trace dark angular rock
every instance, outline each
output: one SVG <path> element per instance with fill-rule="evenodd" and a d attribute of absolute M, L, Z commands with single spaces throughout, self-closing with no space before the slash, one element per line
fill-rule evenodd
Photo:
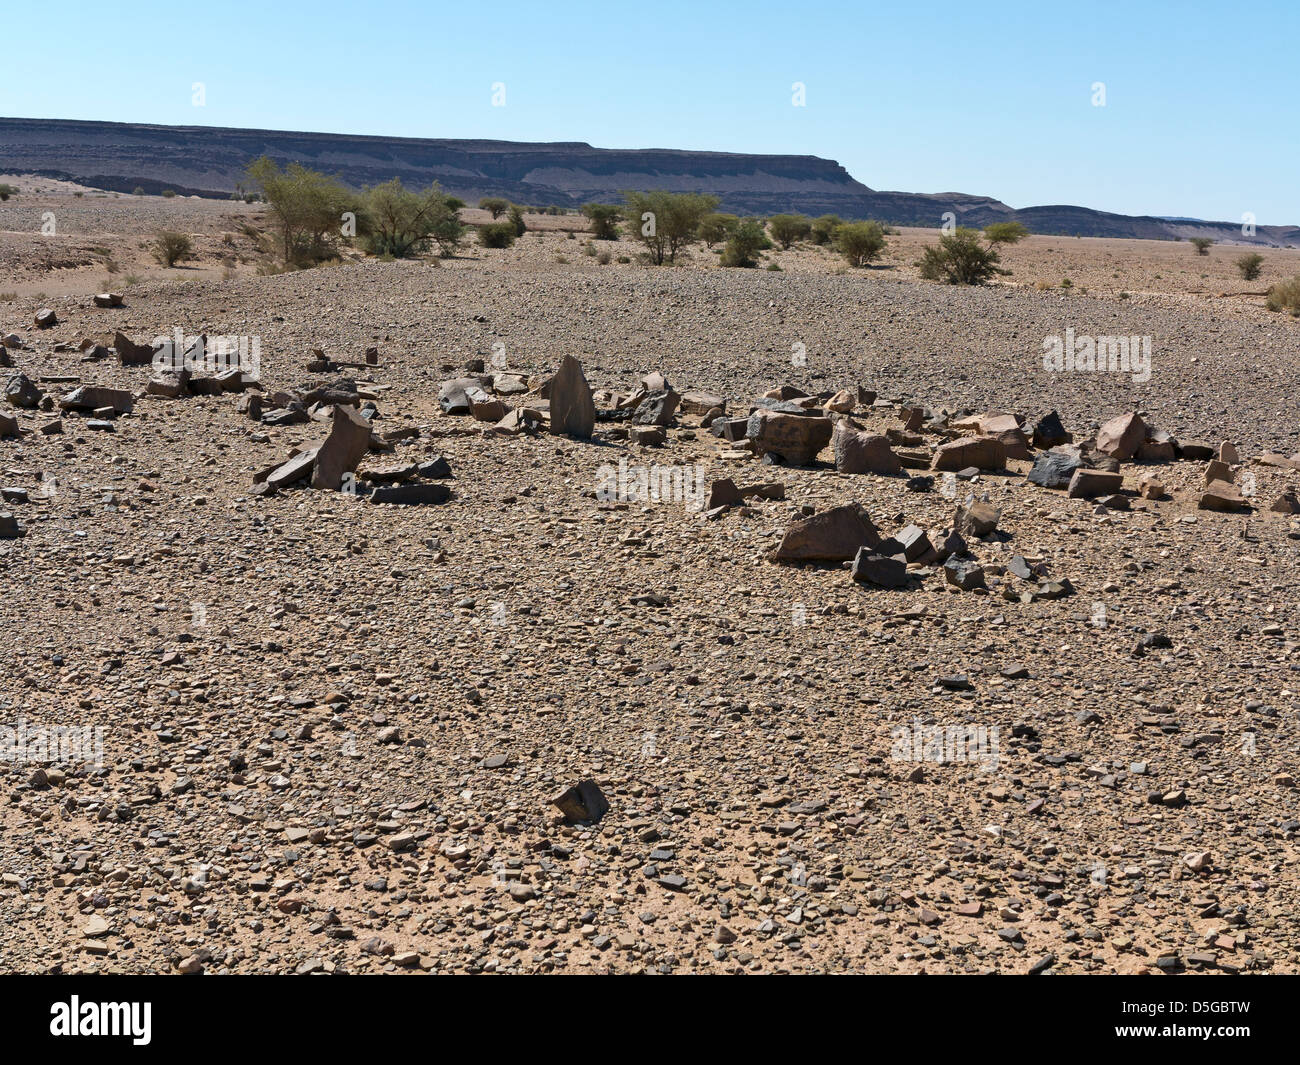
<path fill-rule="evenodd" d="M 986 586 L 983 569 L 975 559 L 952 556 L 944 563 L 943 570 L 946 582 L 959 588 L 964 591 L 968 591 Z"/>
<path fill-rule="evenodd" d="M 1032 442 L 1035 448 L 1048 449 L 1072 443 L 1072 434 L 1066 431 L 1058 413 L 1054 410 L 1039 419 L 1032 429 Z"/>
<path fill-rule="evenodd" d="M 29 409 L 33 409 L 38 406 L 43 395 L 39 388 L 24 374 L 19 373 L 10 377 L 5 388 L 5 394 L 7 402 L 14 407 Z"/>
<path fill-rule="evenodd" d="M 376 503 L 412 505 L 437 504 L 445 502 L 450 498 L 451 490 L 449 486 L 439 483 L 416 482 L 376 487 L 370 494 L 370 501 Z"/>
<path fill-rule="evenodd" d="M 1077 448 L 1061 446 L 1039 455 L 1028 475 L 1028 481 L 1046 488 L 1059 489 L 1067 488 L 1075 472 L 1082 464 L 1081 455 Z"/>
<path fill-rule="evenodd" d="M 609 802 L 595 781 L 587 779 L 568 789 L 551 802 L 558 808 L 568 822 L 598 822 L 610 809 Z"/>
<path fill-rule="evenodd" d="M 906 564 L 898 559 L 879 554 L 866 547 L 860 548 L 854 560 L 851 573 L 853 580 L 885 588 L 898 588 L 906 585 L 908 578 Z"/>
<path fill-rule="evenodd" d="M 667 390 L 649 393 L 634 410 L 631 420 L 634 425 L 667 427 L 673 424 L 675 412 L 681 397 L 675 392 Z"/>

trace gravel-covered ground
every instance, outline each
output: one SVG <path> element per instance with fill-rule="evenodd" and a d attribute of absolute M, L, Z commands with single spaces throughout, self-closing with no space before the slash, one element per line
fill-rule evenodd
<path fill-rule="evenodd" d="M 901 259 L 881 270 L 841 271 L 823 250 L 776 253 L 784 272 L 717 270 L 704 248 L 676 270 L 598 261 L 553 231 L 446 263 L 365 261 L 279 276 L 150 276 L 127 288 L 124 308 L 99 309 L 81 292 L 0 302 L 0 331 L 20 334 L 13 366 L 57 399 L 79 382 L 144 391 L 150 368 L 80 360 L 81 340 L 203 333 L 258 336 L 265 393 L 312 384 L 311 349 L 355 361 L 375 346 L 376 431 L 420 430 L 361 469 L 445 455 L 455 475 L 450 503 L 402 508 L 304 487 L 254 496 L 253 474 L 325 434 L 324 424 L 265 427 L 236 412 L 237 396 L 139 399 L 108 433 L 70 413 L 60 434 L 0 440 L 1 487 L 28 491 L 8 507 L 27 535 L 0 541 L 1 725 L 102 727 L 103 766 L 0 762 L 0 969 L 7 971 L 985 972 L 1300 971 L 1296 707 L 1300 524 L 1267 508 L 1300 474 L 1253 462 L 1263 452 L 1300 452 L 1292 395 L 1300 324 L 1220 291 L 1261 290 L 1292 253 L 1273 253 L 1263 283 L 1204 282 L 1117 298 L 1086 276 L 1113 273 L 1111 260 L 1072 249 L 1074 289 L 1034 290 L 1030 248 L 1009 249 L 1010 284 L 961 290 L 920 283 Z M 777 565 L 766 558 L 800 508 L 861 502 L 880 530 L 950 527 L 958 498 L 906 489 L 903 478 L 835 473 L 828 447 L 816 468 L 764 467 L 683 416 L 662 448 L 633 446 L 600 422 L 594 439 L 484 435 L 481 422 L 440 414 L 437 386 L 478 358 L 542 378 L 574 354 L 593 388 L 631 391 L 646 371 L 727 397 L 730 412 L 781 383 L 818 395 L 856 386 L 941 411 L 1057 412 L 1079 439 L 1128 409 L 1182 439 L 1235 442 L 1256 488 L 1254 515 L 1197 510 L 1204 462 L 1124 466 L 1128 487 L 1154 472 L 1173 496 L 1112 511 L 1027 482 L 1028 461 L 960 487 L 1001 509 L 998 533 L 970 544 L 989 576 L 989 594 L 955 591 L 936 569 L 895 591 L 854 584 L 846 568 Z M 757 500 L 710 520 L 678 503 L 603 503 L 593 498 L 600 467 L 622 461 L 785 485 L 785 500 Z M 1065 332 L 1151 336 L 1151 377 L 1043 371 L 1043 338 Z M 994 765 L 900 759 L 896 730 L 921 725 L 982 727 L 998 748 Z M 1073 596 L 1027 603 L 1001 596 L 1015 554 L 1074 586 Z M 566 824 L 549 800 L 591 777 L 612 806 L 599 824 Z M 1135 241 L 1130 270 L 1163 272 Z M 882 407 L 858 417 L 879 428 L 900 424 Z M 40 305 L 57 311 L 58 326 L 31 327 Z M 14 410 L 34 430 L 55 414 Z"/>

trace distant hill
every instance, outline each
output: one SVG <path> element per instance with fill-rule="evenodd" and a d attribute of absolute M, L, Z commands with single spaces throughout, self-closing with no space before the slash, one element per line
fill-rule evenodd
<path fill-rule="evenodd" d="M 665 149 L 601 149 L 582 142 L 534 143 L 481 140 L 452 140 L 0 117 L 0 173 L 35 173 L 120 192 L 174 190 L 179 193 L 226 198 L 243 179 L 247 164 L 264 153 L 283 164 L 294 160 L 358 187 L 400 177 L 407 186 L 424 186 L 435 180 L 470 203 L 491 194 L 527 204 L 575 207 L 593 200 L 617 202 L 619 190 L 659 188 L 716 193 L 726 211 L 760 214 L 795 211 L 812 215 L 835 213 L 847 218 L 874 218 L 897 225 L 939 227 L 948 211 L 962 224 L 980 226 L 996 221 L 1019 220 L 1035 233 L 1161 239 L 1207 236 L 1221 243 L 1300 246 L 1300 226 L 1259 226 L 1253 236 L 1244 236 L 1238 223 L 1121 215 L 1066 204 L 1015 209 L 991 197 L 952 193 L 924 194 L 873 190 L 857 181 L 835 161 L 810 156 L 746 154 Z"/>

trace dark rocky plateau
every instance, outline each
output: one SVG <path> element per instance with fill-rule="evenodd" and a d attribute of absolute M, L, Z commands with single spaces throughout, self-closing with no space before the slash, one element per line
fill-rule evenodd
<path fill-rule="evenodd" d="M 472 203 L 482 196 L 498 195 L 532 205 L 576 206 L 594 200 L 617 201 L 620 189 L 656 188 L 716 193 L 727 211 L 761 214 L 796 210 L 813 215 L 832 212 L 847 218 L 876 218 L 895 225 L 937 227 L 949 211 L 964 225 L 981 226 L 997 221 L 1019 220 L 1036 233 L 1150 239 L 1208 236 L 1221 243 L 1300 246 L 1299 226 L 1258 226 L 1253 237 L 1243 236 L 1239 223 L 1126 216 L 1066 204 L 1016 209 L 990 197 L 953 193 L 925 194 L 874 190 L 857 181 L 837 162 L 812 156 L 744 154 L 663 149 L 611 150 L 580 143 L 533 143 L 481 140 L 453 140 L 0 117 L 0 171 L 60 178 L 118 192 L 174 190 L 178 193 L 225 198 L 241 183 L 247 164 L 264 153 L 283 164 L 294 161 L 333 174 L 356 188 L 400 177 L 407 186 L 423 187 L 436 179 L 449 191 Z"/>

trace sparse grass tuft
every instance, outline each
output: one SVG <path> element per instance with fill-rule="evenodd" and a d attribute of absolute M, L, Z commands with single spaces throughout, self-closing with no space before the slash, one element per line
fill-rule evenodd
<path fill-rule="evenodd" d="M 1286 311 L 1293 317 L 1300 317 L 1300 275 L 1290 279 L 1275 283 L 1269 288 L 1266 302 L 1266 306 L 1269 311 L 1276 312 Z"/>

